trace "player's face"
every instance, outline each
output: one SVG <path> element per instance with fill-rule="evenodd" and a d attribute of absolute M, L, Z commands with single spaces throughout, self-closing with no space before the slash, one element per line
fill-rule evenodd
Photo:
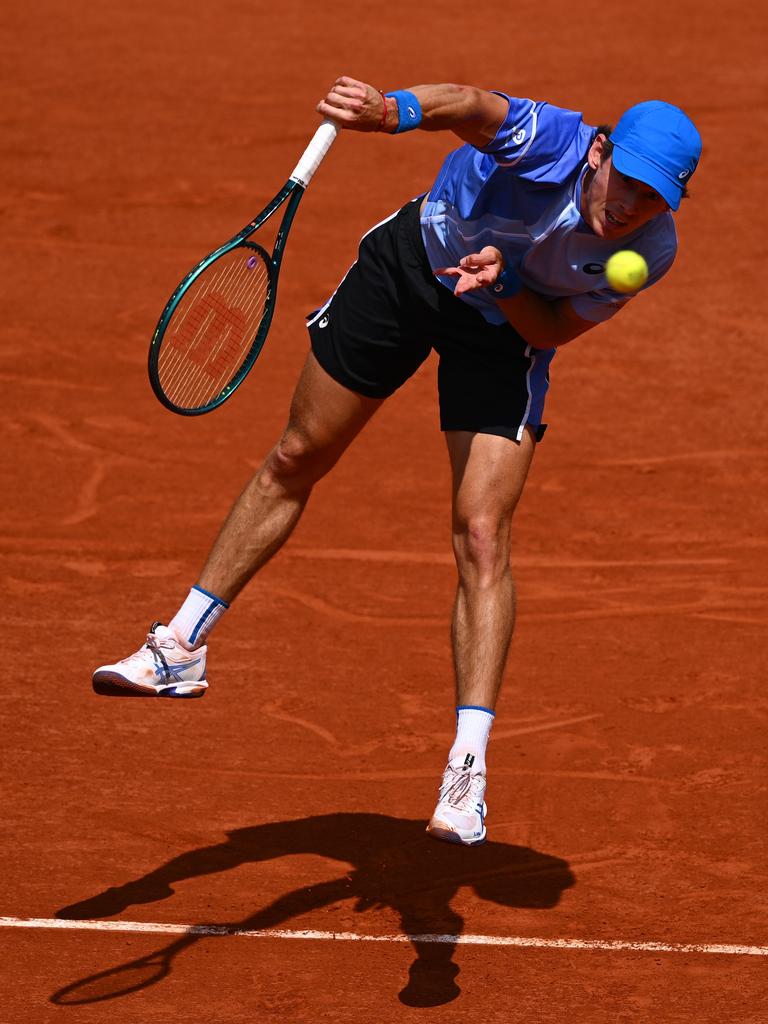
<path fill-rule="evenodd" d="M 638 180 L 622 174 L 614 167 L 611 158 L 603 155 L 603 136 L 598 135 L 590 150 L 588 160 L 593 173 L 588 185 L 582 192 L 581 213 L 584 220 L 597 235 L 608 240 L 618 239 L 631 233 L 668 208 L 665 200 L 651 187 Z"/>

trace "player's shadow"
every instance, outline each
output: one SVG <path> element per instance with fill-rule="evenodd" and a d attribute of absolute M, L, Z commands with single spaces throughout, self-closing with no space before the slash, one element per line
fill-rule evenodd
<path fill-rule="evenodd" d="M 345 864 L 338 879 L 295 889 L 239 922 L 217 925 L 223 935 L 232 929 L 274 929 L 295 918 L 343 900 L 354 900 L 356 912 L 376 907 L 391 907 L 399 915 L 403 932 L 410 937 L 416 956 L 399 997 L 404 1004 L 419 1007 L 443 1005 L 459 995 L 452 937 L 462 934 L 464 921 L 450 904 L 460 887 L 471 887 L 479 898 L 504 907 L 546 909 L 557 905 L 562 891 L 575 883 L 567 862 L 528 848 L 491 841 L 473 849 L 428 840 L 424 833 L 424 822 L 363 813 L 340 813 L 238 829 L 228 834 L 228 841 L 183 854 L 142 877 L 57 911 L 57 918 L 81 920 L 111 917 L 134 905 L 161 901 L 174 894 L 173 885 L 183 880 L 293 854 L 316 854 Z M 68 984 L 51 996 L 52 1002 L 61 1005 L 90 1003 L 121 996 L 155 984 L 168 974 L 174 959 L 181 951 L 211 934 L 209 925 L 197 925 L 154 953 Z"/>

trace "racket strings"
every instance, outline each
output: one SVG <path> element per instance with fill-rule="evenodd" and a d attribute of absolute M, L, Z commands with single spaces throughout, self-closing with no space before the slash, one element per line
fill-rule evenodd
<path fill-rule="evenodd" d="M 229 266 L 217 267 L 215 273 L 208 272 L 205 280 L 177 311 L 178 320 L 168 338 L 172 363 L 165 390 L 171 389 L 179 403 L 187 407 L 199 407 L 216 397 L 237 372 L 247 352 L 246 345 L 256 334 L 263 311 L 269 282 L 266 268 L 258 256 L 247 250 L 238 250 L 236 259 L 229 260 Z"/>
<path fill-rule="evenodd" d="M 201 408 L 215 399 L 235 377 L 247 356 L 265 313 L 270 287 L 270 274 L 263 255 L 250 247 L 238 247 L 218 259 L 205 270 L 183 296 L 166 327 L 165 338 L 158 357 L 158 374 L 162 389 L 171 401 L 183 408 Z"/>

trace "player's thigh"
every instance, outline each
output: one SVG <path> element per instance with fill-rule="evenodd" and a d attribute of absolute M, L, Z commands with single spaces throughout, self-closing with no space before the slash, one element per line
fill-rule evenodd
<path fill-rule="evenodd" d="M 536 446 L 534 432 L 526 427 L 519 442 L 504 436 L 466 431 L 446 431 L 445 435 L 451 463 L 453 487 L 453 513 L 454 533 L 484 524 L 490 529 L 503 529 L 508 526 L 523 490 Z"/>
<path fill-rule="evenodd" d="M 294 392 L 291 404 L 288 423 L 281 444 L 286 449 L 291 448 L 294 453 L 309 457 L 315 455 L 338 456 L 356 436 L 381 405 L 384 399 L 369 398 L 348 389 L 336 381 L 322 368 L 313 354 L 309 352 Z"/>

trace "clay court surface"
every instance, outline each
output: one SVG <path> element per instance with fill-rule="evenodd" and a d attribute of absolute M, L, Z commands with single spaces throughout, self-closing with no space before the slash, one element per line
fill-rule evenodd
<path fill-rule="evenodd" d="M 457 5 L 261 3 L 35 2 L 2 10 L 2 351 L 4 671 L 0 1022 L 541 1022 L 548 1024 L 755 1022 L 766 1020 L 765 835 L 766 446 L 763 199 L 758 179 L 766 160 L 764 24 L 714 3 L 650 3 L 624 11 L 591 1 L 576 6 L 547 0 L 474 13 Z M 590 123 L 613 119 L 637 100 L 662 97 L 686 107 L 704 134 L 705 157 L 677 220 L 682 246 L 673 272 L 614 321 L 557 354 L 547 411 L 550 425 L 515 523 L 520 620 L 489 754 L 489 843 L 471 851 L 422 837 L 454 726 L 448 624 L 453 596 L 447 459 L 438 426 L 433 360 L 383 409 L 315 496 L 293 539 L 219 625 L 210 655 L 211 692 L 199 702 L 105 700 L 90 692 L 91 669 L 135 650 L 153 618 L 168 619 L 186 594 L 229 503 L 276 439 L 307 344 L 302 318 L 336 287 L 365 229 L 429 186 L 451 136 L 340 137 L 311 186 L 288 244 L 276 321 L 260 363 L 231 403 L 209 416 L 185 420 L 161 409 L 146 383 L 146 345 L 169 291 L 192 263 L 247 222 L 286 179 L 316 125 L 315 103 L 342 72 L 391 88 L 427 81 L 466 81 L 583 110 Z"/>

